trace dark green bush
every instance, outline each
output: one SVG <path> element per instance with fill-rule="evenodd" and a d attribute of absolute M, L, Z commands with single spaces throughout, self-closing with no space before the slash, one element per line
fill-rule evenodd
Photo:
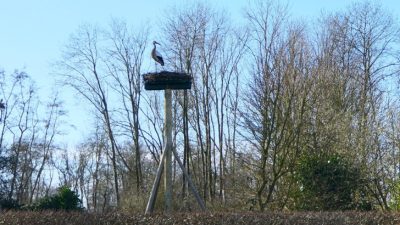
<path fill-rule="evenodd" d="M 64 186 L 60 187 L 57 194 L 53 196 L 44 197 L 34 204 L 32 208 L 35 210 L 60 210 L 71 211 L 73 210 L 78 211 L 83 210 L 82 203 L 82 202 L 79 198 L 78 194 L 77 194 L 68 187 Z"/>
<path fill-rule="evenodd" d="M 16 200 L 7 198 L 0 198 L 0 209 L 10 210 L 11 209 L 15 210 L 16 209 L 20 209 L 21 207 L 21 206 Z"/>
<path fill-rule="evenodd" d="M 364 189 L 364 181 L 361 171 L 348 160 L 337 154 L 329 156 L 308 156 L 301 159 L 296 176 L 300 189 L 298 194 L 296 208 L 303 210 L 371 210 L 371 205 L 366 200 L 366 192 Z"/>

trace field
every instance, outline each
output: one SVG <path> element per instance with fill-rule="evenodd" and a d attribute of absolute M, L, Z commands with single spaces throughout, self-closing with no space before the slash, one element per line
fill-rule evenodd
<path fill-rule="evenodd" d="M 79 225 L 83 224 L 88 225 L 116 225 L 139 224 L 230 224 L 262 224 L 285 225 L 294 224 L 337 225 L 372 224 L 370 225 L 381 224 L 400 224 L 400 214 L 396 213 L 370 212 L 277 212 L 255 213 L 243 212 L 245 213 L 175 213 L 171 215 L 160 214 L 146 215 L 142 214 L 113 212 L 113 213 L 104 214 L 69 212 L 54 212 L 50 211 L 40 212 L 30 212 L 26 211 L 12 212 L 0 212 L 0 225 L 10 225 L 16 224 L 35 225 Z"/>

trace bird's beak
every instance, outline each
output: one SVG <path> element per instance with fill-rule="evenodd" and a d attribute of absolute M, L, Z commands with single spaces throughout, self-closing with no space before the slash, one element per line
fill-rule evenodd
<path fill-rule="evenodd" d="M 162 45 L 160 43 L 156 42 L 155 43 L 155 44 Z"/>

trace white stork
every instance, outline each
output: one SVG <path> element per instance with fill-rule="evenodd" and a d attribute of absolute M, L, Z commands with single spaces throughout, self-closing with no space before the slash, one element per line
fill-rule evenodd
<path fill-rule="evenodd" d="M 164 62 L 162 56 L 156 49 L 156 44 L 161 45 L 158 42 L 154 41 L 153 42 L 154 47 L 151 53 L 152 58 L 162 66 L 164 66 Z"/>

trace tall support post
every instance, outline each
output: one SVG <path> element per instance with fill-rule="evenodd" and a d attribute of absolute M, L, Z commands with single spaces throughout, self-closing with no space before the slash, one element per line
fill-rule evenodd
<path fill-rule="evenodd" d="M 189 163 L 190 161 L 189 137 L 188 128 L 188 94 L 186 88 L 184 91 L 183 116 L 183 124 L 184 144 L 183 164 L 184 169 L 185 169 L 189 175 L 190 171 L 189 169 L 190 167 Z M 183 198 L 187 198 L 189 195 L 188 187 L 188 183 L 186 178 L 184 175 L 183 180 L 183 185 L 182 190 Z"/>
<path fill-rule="evenodd" d="M 172 208 L 172 93 L 171 89 L 165 89 L 164 109 L 165 113 L 164 130 L 164 148 L 166 157 L 164 163 L 164 169 L 165 173 L 164 174 L 165 196 L 165 209 L 166 213 L 171 212 Z"/>
<path fill-rule="evenodd" d="M 197 191 L 189 175 L 183 165 L 175 149 L 172 149 L 174 156 L 178 163 L 184 174 L 184 176 L 188 182 L 188 186 L 189 186 L 196 199 L 196 200 L 203 211 L 205 211 L 206 210 L 205 205 L 203 201 Z"/>
<path fill-rule="evenodd" d="M 164 150 L 161 157 L 159 167 L 158 166 L 156 177 L 152 187 L 151 194 L 147 204 L 145 214 L 150 214 L 152 213 L 154 209 L 155 203 L 157 197 L 158 189 L 160 185 L 161 176 L 163 172 L 164 167 L 165 155 L 166 157 L 165 151 L 166 153 L 165 148 Z"/>

